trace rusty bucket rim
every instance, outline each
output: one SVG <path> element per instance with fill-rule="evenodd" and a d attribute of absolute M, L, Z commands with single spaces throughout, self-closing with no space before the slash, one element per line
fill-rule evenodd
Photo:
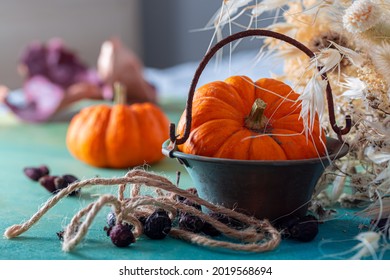
<path fill-rule="evenodd" d="M 343 143 L 336 139 L 330 137 L 326 137 L 326 145 L 328 149 L 333 148 L 328 155 L 320 157 L 307 159 L 293 160 L 242 160 L 222 158 L 216 158 L 204 156 L 189 154 L 181 152 L 176 149 L 172 151 L 169 147 L 170 143 L 169 139 L 165 141 L 162 146 L 162 152 L 165 156 L 179 159 L 192 160 L 214 163 L 219 164 L 227 164 L 248 165 L 271 166 L 278 166 L 299 165 L 314 164 L 322 162 L 329 162 L 329 160 L 333 160 L 338 159 L 346 155 L 349 151 L 349 145 L 345 142 Z"/>

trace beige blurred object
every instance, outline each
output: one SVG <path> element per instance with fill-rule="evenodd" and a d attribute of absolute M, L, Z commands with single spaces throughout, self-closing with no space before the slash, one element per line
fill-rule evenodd
<path fill-rule="evenodd" d="M 107 84 L 112 85 L 116 82 L 120 83 L 126 88 L 127 94 L 127 99 L 129 103 L 142 102 L 151 102 L 156 103 L 156 89 L 148 83 L 144 78 L 143 71 L 144 66 L 137 56 L 129 49 L 123 45 L 120 39 L 116 37 L 106 41 L 102 44 L 97 64 L 97 70 L 100 77 Z"/>
<path fill-rule="evenodd" d="M 66 93 L 63 99 L 59 105 L 56 111 L 56 113 L 57 113 L 65 109 L 71 105 L 75 103 L 84 99 L 97 100 L 101 99 L 102 97 L 102 90 L 98 86 L 88 83 L 84 82 L 80 82 L 72 85 L 66 90 Z"/>

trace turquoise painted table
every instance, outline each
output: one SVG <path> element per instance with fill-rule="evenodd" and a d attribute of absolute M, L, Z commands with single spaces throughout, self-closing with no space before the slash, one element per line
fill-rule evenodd
<path fill-rule="evenodd" d="M 47 260 L 51 259 L 72 260 L 97 259 L 102 260 L 115 259 L 174 260 L 178 259 L 207 260 L 235 259 L 239 260 L 262 259 L 278 260 L 285 259 L 307 259 L 312 260 L 336 258 L 332 255 L 348 250 L 358 242 L 352 239 L 359 233 L 359 225 L 367 222 L 356 217 L 353 211 L 340 210 L 334 219 L 320 225 L 318 236 L 312 242 L 304 243 L 288 240 L 283 240 L 280 246 L 271 252 L 261 253 L 248 253 L 202 247 L 168 237 L 160 241 L 151 240 L 141 236 L 136 243 L 126 248 L 118 248 L 113 245 L 103 229 L 109 208 L 99 214 L 82 242 L 72 253 L 66 253 L 61 250 L 61 244 L 56 233 L 69 223 L 74 214 L 84 206 L 96 199 L 96 194 L 117 192 L 116 190 L 97 186 L 83 190 L 80 197 L 67 197 L 62 200 L 28 231 L 16 238 L 9 240 L 4 238 L 0 238 L 0 259 Z M 27 124 L 16 121 L 0 121 L 0 229 L 2 234 L 7 227 L 28 220 L 51 195 L 37 183 L 30 180 L 23 175 L 24 166 L 48 165 L 52 174 L 70 173 L 84 179 L 96 176 L 111 178 L 125 175 L 126 170 L 99 169 L 88 166 L 74 159 L 66 149 L 65 138 L 68 122 L 62 122 L 42 124 Z M 159 163 L 149 167 L 148 170 L 164 175 L 174 182 L 177 170 L 182 172 L 180 187 L 187 188 L 192 186 L 191 180 L 182 166 L 174 160 L 166 158 Z M 173 123 L 177 121 L 184 107 L 183 103 L 177 104 L 167 103 L 162 105 Z M 390 259 L 389 251 L 382 258 Z M 341 258 L 347 258 L 352 255 L 342 255 Z"/>

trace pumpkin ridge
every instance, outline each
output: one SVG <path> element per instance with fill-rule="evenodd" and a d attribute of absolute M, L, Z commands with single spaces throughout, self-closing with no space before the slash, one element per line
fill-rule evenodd
<path fill-rule="evenodd" d="M 221 156 L 222 152 L 226 147 L 228 145 L 230 145 L 230 140 L 239 133 L 243 131 L 244 128 L 238 128 L 238 129 L 231 134 L 231 135 L 226 138 L 225 137 L 225 141 L 216 152 L 214 155 L 216 157 L 223 157 L 225 156 Z"/>
<path fill-rule="evenodd" d="M 129 131 L 137 129 L 134 115 L 130 108 L 125 105 L 117 105 L 113 108 L 112 106 L 110 118 L 107 126 L 106 133 L 106 142 L 107 162 L 107 166 L 118 168 L 122 168 L 127 167 L 132 158 L 136 158 L 140 155 L 135 155 L 135 152 L 129 152 L 135 150 L 139 153 L 137 148 L 140 148 L 134 144 L 138 135 L 131 137 L 131 141 L 129 141 Z"/>
<path fill-rule="evenodd" d="M 110 161 L 108 152 L 107 139 L 108 132 L 109 126 L 110 125 L 113 112 L 113 108 L 111 107 L 109 112 L 108 117 L 106 120 L 106 125 L 104 125 L 104 132 L 101 134 L 104 135 L 104 147 L 102 153 L 104 153 L 105 157 L 105 162 L 104 166 L 105 166 L 109 165 Z"/>
<path fill-rule="evenodd" d="M 164 141 L 169 138 L 169 125 L 170 121 L 167 116 L 163 114 L 159 108 L 155 105 L 154 104 L 150 104 L 150 109 L 155 113 L 153 114 L 160 128 L 160 130 L 159 130 L 162 135 L 162 138 L 164 138 Z"/>
<path fill-rule="evenodd" d="M 279 119 L 292 114 L 296 114 L 296 113 L 301 111 L 300 103 L 296 103 L 289 101 L 283 100 L 269 104 L 269 105 L 265 113 L 266 116 L 270 119 Z"/>
<path fill-rule="evenodd" d="M 244 105 L 244 110 L 245 108 L 244 115 L 250 114 L 249 113 L 249 111 L 255 99 L 255 92 L 256 90 L 255 85 L 251 78 L 250 78 L 246 76 L 243 75 L 239 76 L 233 76 L 226 79 L 225 78 L 225 83 L 226 83 L 233 87 L 239 94 Z"/>
<path fill-rule="evenodd" d="M 147 162 L 149 163 L 157 161 L 164 157 L 161 151 L 161 147 L 164 141 L 169 138 L 168 133 L 168 123 L 163 127 L 162 115 L 157 116 L 159 113 L 156 106 L 150 103 L 148 103 L 143 107 L 149 116 L 151 127 L 150 131 L 154 131 L 156 133 L 153 135 L 153 139 L 155 142 L 159 142 L 153 147 L 158 147 L 154 152 L 152 148 L 151 150 L 152 152 L 150 157 Z M 152 129 L 153 127 L 157 127 L 159 129 Z"/>
<path fill-rule="evenodd" d="M 296 134 L 296 132 L 291 130 L 285 129 L 274 129 L 275 135 L 271 136 L 279 142 L 280 142 L 280 146 L 284 150 L 286 154 L 288 159 L 293 160 L 301 159 L 306 158 L 313 158 L 318 156 L 318 154 L 323 154 L 324 147 L 320 146 L 316 146 L 311 137 L 308 140 L 304 134 L 292 135 L 289 134 Z M 317 136 L 313 135 L 313 139 Z M 304 145 L 301 143 L 307 143 Z"/>
<path fill-rule="evenodd" d="M 287 156 L 285 152 L 276 140 L 268 135 L 260 133 L 258 134 L 253 133 L 253 138 L 248 149 L 248 159 L 257 160 L 281 160 L 287 159 Z M 255 143 L 258 147 L 258 142 L 254 142 L 259 140 L 261 139 L 256 139 L 256 136 L 263 137 L 264 141 L 268 141 L 267 145 L 262 144 L 262 152 L 263 152 L 261 157 L 255 157 L 251 154 L 253 150 L 257 150 L 258 149 L 254 148 Z M 267 155 L 271 152 L 269 151 L 273 152 L 273 155 L 269 158 L 265 159 L 263 155 Z M 274 155 L 277 154 L 276 156 Z"/>
<path fill-rule="evenodd" d="M 139 104 L 133 104 L 131 108 L 135 118 L 136 124 L 137 122 L 138 132 L 140 133 L 140 137 L 138 139 L 138 147 L 142 148 L 145 143 L 145 145 L 149 144 L 149 139 L 146 139 L 143 132 L 144 129 L 149 129 L 149 128 L 146 124 L 145 126 L 145 121 L 148 116 L 143 112 L 143 107 Z M 144 161 L 142 163 L 138 163 L 137 165 L 144 164 L 147 159 L 149 159 L 149 151 L 150 150 L 146 149 L 147 153 L 143 152 Z"/>
<path fill-rule="evenodd" d="M 167 132 L 166 136 L 160 129 L 162 126 L 159 121 L 159 118 L 155 114 L 156 107 L 149 103 L 145 103 L 141 105 L 135 104 L 132 107 L 137 117 L 137 122 L 140 129 L 140 146 L 142 150 L 143 157 L 143 161 L 138 164 L 151 163 L 155 162 L 164 157 L 161 151 L 161 147 L 163 143 L 168 137 L 168 123 L 165 129 Z"/>
<path fill-rule="evenodd" d="M 193 102 L 201 98 L 204 98 L 209 96 L 214 97 L 221 100 L 230 105 L 237 110 L 241 112 L 245 113 L 245 104 L 242 98 L 240 93 L 231 85 L 222 81 L 214 81 L 202 86 L 196 91 L 194 95 Z"/>
<path fill-rule="evenodd" d="M 220 119 L 221 117 L 217 115 L 224 115 L 224 119 L 229 119 L 236 120 L 240 119 L 243 115 L 243 113 L 235 107 L 225 101 L 213 96 L 208 96 L 201 99 L 196 100 L 194 103 L 193 118 L 197 119 L 197 118 L 201 117 L 203 123 L 203 115 L 206 119 L 210 118 L 209 120 L 216 119 Z M 197 122 L 193 123 L 194 127 L 197 127 L 196 123 Z M 211 117 L 217 116 L 215 118 L 211 118 Z M 215 109 L 218 108 L 218 110 Z"/>
<path fill-rule="evenodd" d="M 274 120 L 271 125 L 273 129 L 286 129 L 294 131 L 297 133 L 303 133 L 304 129 L 304 125 L 302 120 L 300 120 L 300 115 L 299 113 L 295 113 L 293 114 L 287 115 L 278 119 Z M 312 130 L 311 134 L 315 136 L 320 133 L 319 132 L 321 128 L 320 123 L 317 117 L 314 120 L 313 132 Z"/>
<path fill-rule="evenodd" d="M 277 119 L 286 115 L 287 113 L 294 112 L 297 110 L 300 111 L 299 103 L 298 99 L 299 95 L 288 85 L 280 81 L 273 79 L 267 78 L 263 78 L 255 81 L 256 89 L 256 98 L 260 98 L 268 105 L 264 113 L 270 119 Z"/>
<path fill-rule="evenodd" d="M 105 135 L 108 122 L 111 112 L 111 108 L 107 106 L 103 105 L 92 109 L 93 113 L 90 113 L 85 123 L 83 123 L 83 126 L 92 127 L 93 133 L 88 135 L 88 141 L 85 139 L 79 139 L 82 144 L 80 145 L 85 147 L 81 148 L 82 152 L 79 156 L 89 163 L 90 163 L 95 154 L 100 154 L 102 158 L 92 160 L 95 161 L 98 166 L 106 166 L 107 162 L 106 146 L 105 141 L 101 141 L 100 135 Z M 97 150 L 96 145 L 100 146 Z M 92 136 L 96 135 L 97 137 Z"/>
<path fill-rule="evenodd" d="M 304 130 L 303 123 L 300 119 L 300 114 L 298 113 L 291 113 L 277 119 L 271 119 L 269 125 L 271 127 L 274 129 L 286 129 L 294 131 L 296 133 L 302 133 Z"/>
<path fill-rule="evenodd" d="M 278 80 L 270 78 L 261 78 L 255 82 L 256 94 L 255 92 L 257 98 L 267 97 L 269 98 L 264 98 L 266 102 L 273 101 L 269 103 L 281 99 L 287 100 L 291 102 L 295 101 L 299 98 L 299 94 L 298 94 L 288 85 Z"/>
<path fill-rule="evenodd" d="M 225 141 L 225 139 L 231 136 L 237 130 L 241 129 L 241 125 L 235 121 L 229 119 L 225 120 L 217 119 L 204 123 L 192 131 L 188 139 L 184 144 L 179 146 L 179 150 L 180 149 L 187 153 L 193 154 L 197 154 L 205 156 L 213 156 L 217 147 L 219 148 Z M 207 140 L 203 139 L 207 136 L 208 138 Z M 203 141 L 199 141 L 200 138 Z"/>

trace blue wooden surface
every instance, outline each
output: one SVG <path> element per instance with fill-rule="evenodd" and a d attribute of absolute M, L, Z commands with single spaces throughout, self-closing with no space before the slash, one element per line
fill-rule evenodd
<path fill-rule="evenodd" d="M 85 205 L 95 200 L 94 194 L 116 192 L 115 188 L 93 187 L 82 191 L 81 197 L 67 197 L 62 200 L 28 231 L 16 238 L 9 240 L 4 238 L 0 238 L 0 259 L 46 259 L 82 259 L 143 259 L 147 260 L 158 259 L 170 260 L 183 259 L 197 260 L 244 259 L 306 259 L 313 260 L 322 259 L 349 258 L 351 254 L 336 255 L 349 249 L 358 243 L 353 238 L 360 232 L 359 225 L 367 222 L 356 217 L 353 211 L 339 210 L 335 218 L 320 225 L 320 232 L 313 242 L 303 243 L 284 239 L 279 247 L 268 253 L 249 253 L 202 247 L 168 237 L 163 240 L 155 241 L 141 236 L 136 243 L 126 248 L 117 248 L 111 242 L 103 229 L 105 225 L 105 217 L 109 210 L 108 207 L 98 215 L 81 244 L 71 253 L 61 252 L 61 244 L 56 233 L 68 224 L 73 215 Z M 68 122 L 40 124 L 28 124 L 12 121 L 0 123 L 0 228 L 1 232 L 11 225 L 20 223 L 30 218 L 51 195 L 37 183 L 26 178 L 22 171 L 25 166 L 48 165 L 52 175 L 70 173 L 84 179 L 96 176 L 111 178 L 125 175 L 126 170 L 99 169 L 88 166 L 74 159 L 66 149 L 65 138 Z M 176 171 L 182 171 L 181 187 L 187 188 L 192 186 L 191 180 L 184 169 L 174 160 L 167 158 L 147 169 L 161 174 L 175 182 Z M 164 107 L 170 117 L 171 121 L 176 122 L 184 107 L 168 105 Z M 390 259 L 390 253 L 386 252 L 382 258 Z"/>

